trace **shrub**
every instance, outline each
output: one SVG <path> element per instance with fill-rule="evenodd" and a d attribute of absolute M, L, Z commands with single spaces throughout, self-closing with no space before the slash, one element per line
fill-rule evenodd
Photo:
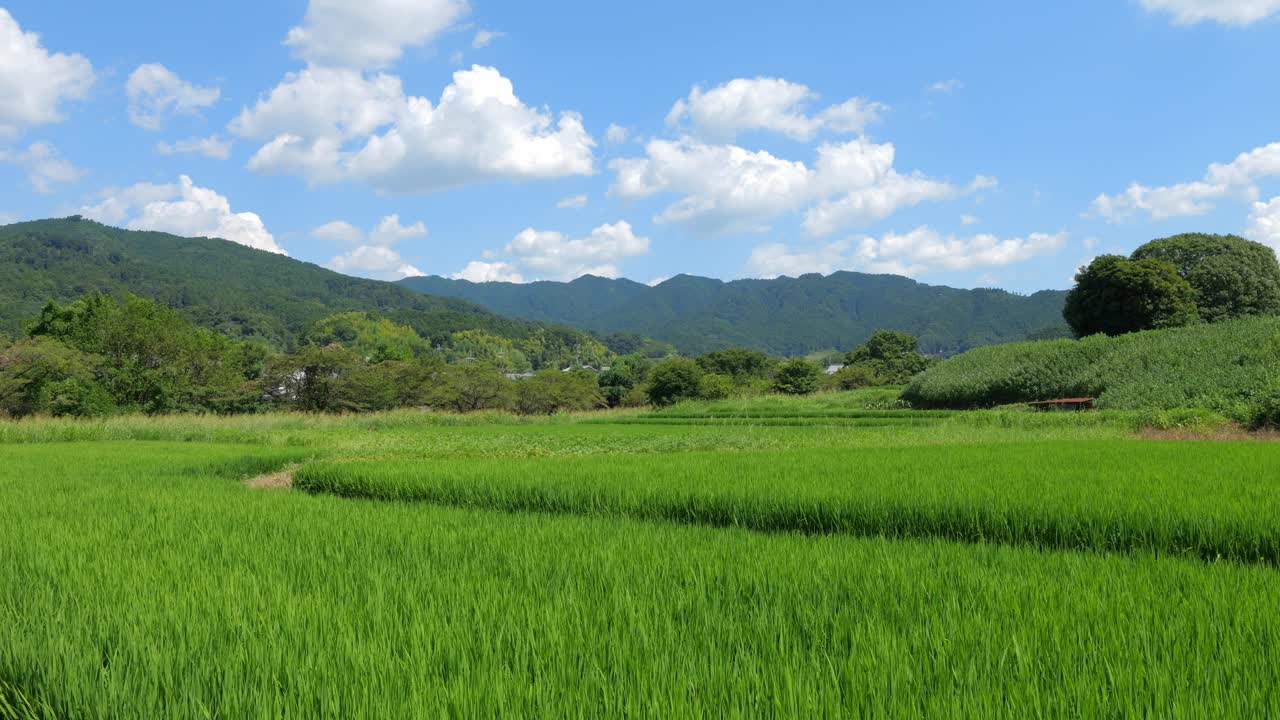
<path fill-rule="evenodd" d="M 773 387 L 775 391 L 786 394 L 799 395 L 809 394 L 815 391 L 818 387 L 822 371 L 816 364 L 805 359 L 797 357 L 784 362 L 778 366 L 773 383 Z"/>
<path fill-rule="evenodd" d="M 649 374 L 648 396 L 651 402 L 658 406 L 670 405 L 683 400 L 697 399 L 701 389 L 700 385 L 703 374 L 701 367 L 693 360 L 685 358 L 670 358 L 656 365 Z"/>

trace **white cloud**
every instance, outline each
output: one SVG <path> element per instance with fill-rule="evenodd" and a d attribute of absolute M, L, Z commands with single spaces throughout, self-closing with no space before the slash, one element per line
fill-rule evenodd
<path fill-rule="evenodd" d="M 1203 214 L 1213 209 L 1215 200 L 1234 195 L 1253 201 L 1258 195 L 1257 180 L 1280 176 L 1280 141 L 1241 154 L 1231 163 L 1212 163 L 1201 180 L 1168 186 L 1151 187 L 1135 182 L 1122 193 L 1109 196 L 1101 193 L 1092 203 L 1091 212 L 1111 222 L 1116 222 L 1144 212 L 1152 220 Z"/>
<path fill-rule="evenodd" d="M 1065 244 L 1066 234 L 1033 233 L 1025 238 L 1002 239 L 987 233 L 965 238 L 942 234 L 923 226 L 904 234 L 888 233 L 878 238 L 869 236 L 850 238 L 815 247 L 797 249 L 778 242 L 753 249 L 747 264 L 748 272 L 760 277 L 794 276 L 815 272 L 825 274 L 844 269 L 878 273 L 913 275 L 935 271 L 965 271 L 980 267 L 1005 266 L 1057 251 Z"/>
<path fill-rule="evenodd" d="M 366 69 L 386 67 L 401 58 L 405 47 L 420 47 L 451 27 L 470 10 L 465 0 L 310 0 L 302 25 L 291 29 L 285 41 L 302 60 L 318 65 Z"/>
<path fill-rule="evenodd" d="M 586 238 L 570 238 L 557 231 L 538 231 L 530 227 L 520 232 L 502 250 L 507 259 L 497 262 L 474 261 L 453 277 L 479 282 L 492 281 L 499 278 L 509 282 L 523 282 L 523 277 L 532 276 L 538 279 L 569 280 L 588 274 L 611 278 L 619 276 L 618 263 L 627 258 L 645 254 L 649 251 L 650 243 L 648 238 L 636 236 L 631 225 L 624 221 L 598 226 Z M 486 258 L 498 254 L 489 252 Z"/>
<path fill-rule="evenodd" d="M 674 127 L 688 118 L 700 134 L 718 141 L 732 140 L 739 131 L 756 129 L 774 131 L 798 140 L 809 140 L 821 129 L 847 133 L 859 133 L 869 124 L 876 121 L 887 108 L 882 104 L 854 98 L 813 115 L 807 113 L 806 106 L 818 97 L 807 86 L 776 78 L 757 77 L 735 79 L 705 91 L 694 85 L 688 97 L 677 101 L 667 116 L 666 123 Z"/>
<path fill-rule="evenodd" d="M 586 207 L 588 200 L 587 196 L 583 194 L 567 197 L 557 202 L 556 208 L 566 209 L 570 208 L 575 209 Z"/>
<path fill-rule="evenodd" d="M 210 189 L 198 187 L 184 174 L 177 184 L 161 185 L 142 183 L 120 190 L 109 190 L 101 194 L 99 204 L 82 208 L 81 214 L 107 224 L 124 225 L 129 229 L 159 231 L 187 237 L 207 237 L 220 238 L 261 250 L 287 255 L 264 225 L 260 217 L 252 212 L 233 212 L 227 198 Z"/>
<path fill-rule="evenodd" d="M 183 80 L 161 64 L 145 64 L 136 68 L 130 75 L 126 83 L 129 116 L 132 123 L 145 129 L 157 130 L 162 127 L 165 116 L 171 114 L 192 114 L 203 108 L 213 105 L 221 95 L 220 89 L 215 87 L 200 87 Z"/>
<path fill-rule="evenodd" d="M 628 140 L 629 132 L 626 128 L 617 124 L 611 123 L 606 130 L 606 139 L 609 143 L 618 144 L 624 143 Z"/>
<path fill-rule="evenodd" d="M 976 224 L 980 222 L 980 218 L 970 214 L 963 214 L 960 218 L 962 224 L 967 226 Z"/>
<path fill-rule="evenodd" d="M 1245 26 L 1265 18 L 1280 10 L 1280 0 L 1139 0 L 1143 8 L 1150 12 L 1162 12 L 1171 15 L 1175 23 L 1182 25 L 1191 25 L 1206 21 L 1211 21 L 1229 25 Z"/>
<path fill-rule="evenodd" d="M 232 142 L 217 135 L 208 137 L 202 138 L 198 137 L 177 141 L 173 143 L 161 142 L 156 144 L 156 151 L 163 155 L 186 154 L 197 154 L 214 159 L 227 160 L 230 156 Z"/>
<path fill-rule="evenodd" d="M 659 193 L 673 193 L 685 196 L 658 214 L 657 222 L 685 224 L 695 231 L 707 234 L 763 229 L 771 218 L 808 207 L 803 225 L 811 235 L 826 235 L 846 225 L 882 219 L 903 208 L 929 200 L 940 200 L 962 191 L 948 182 L 932 179 L 918 173 L 902 174 L 893 169 L 895 153 L 893 144 L 878 144 L 862 138 L 839 144 L 820 145 L 813 169 L 801 162 L 781 159 L 765 151 L 749 151 L 733 145 L 709 145 L 686 136 L 678 141 L 652 140 L 646 145 L 646 157 L 614 160 L 610 165 L 617 175 L 610 192 L 625 198 L 647 197 Z M 989 186 L 994 180 L 981 177 L 970 186 L 969 191 Z"/>
<path fill-rule="evenodd" d="M 950 79 L 933 83 L 927 88 L 929 92 L 947 94 L 951 94 L 963 88 L 965 83 L 957 79 Z"/>
<path fill-rule="evenodd" d="M 0 225 L 7 225 L 19 222 L 20 218 L 20 215 L 16 213 L 5 211 L 0 211 Z"/>
<path fill-rule="evenodd" d="M 471 261 L 459 272 L 451 275 L 451 279 L 460 279 L 478 283 L 489 282 L 500 282 L 523 283 L 524 279 L 515 266 L 504 262 L 493 262 Z"/>
<path fill-rule="evenodd" d="M 471 45 L 473 49 L 480 49 L 488 47 L 494 40 L 504 37 L 507 33 L 499 31 L 485 30 L 482 29 L 476 32 Z"/>
<path fill-rule="evenodd" d="M 424 274 L 419 269 L 403 260 L 400 253 L 389 247 L 405 239 L 425 237 L 428 233 L 426 226 L 420 221 L 407 226 L 401 225 L 399 214 L 392 214 L 385 217 L 367 233 L 345 221 L 332 221 L 314 229 L 311 234 L 316 237 L 357 246 L 347 252 L 334 257 L 327 263 L 327 267 L 336 271 L 376 279 L 395 280 Z"/>
<path fill-rule="evenodd" d="M 337 272 L 382 280 L 394 280 L 425 275 L 418 268 L 404 261 L 398 252 L 393 249 L 382 246 L 367 245 L 355 248 L 347 253 L 334 257 L 327 263 L 327 267 Z"/>
<path fill-rule="evenodd" d="M 15 153 L 0 150 L 0 161 L 8 161 L 25 169 L 28 173 L 28 181 L 33 191 L 42 194 L 52 193 L 58 185 L 74 183 L 83 177 L 87 173 L 63 158 L 55 146 L 48 142 L 40 141 L 31 144 L 26 151 Z"/>
<path fill-rule="evenodd" d="M 259 172 L 296 174 L 313 183 L 350 179 L 362 179 L 381 191 L 424 192 L 490 179 L 534 179 L 593 173 L 593 141 L 576 113 L 562 113 L 556 121 L 549 113 L 526 106 L 515 94 L 512 83 L 493 68 L 475 66 L 455 73 L 436 104 L 425 98 L 404 96 L 399 78 L 388 75 L 367 77 L 355 71 L 312 68 L 291 75 L 253 108 L 246 108 L 231 126 L 232 131 L 248 137 L 273 138 L 250 159 L 249 167 Z"/>
<path fill-rule="evenodd" d="M 1274 249 L 1280 251 L 1280 197 L 1276 197 L 1267 202 L 1255 202 L 1249 219 L 1251 223 L 1245 232 L 1246 237 L 1268 245 Z"/>
<path fill-rule="evenodd" d="M 40 35 L 32 32 L 24 32 L 16 20 L 5 8 L 0 7 L 0 99 L 0 139 L 13 138 L 31 126 L 60 121 L 64 117 L 60 107 L 64 101 L 82 99 L 87 96 L 95 78 L 91 63 L 79 54 L 50 53 L 41 43 Z"/>
<path fill-rule="evenodd" d="M 650 287 L 655 287 L 661 284 L 670 279 L 670 276 L 660 276 L 650 280 L 646 284 Z"/>

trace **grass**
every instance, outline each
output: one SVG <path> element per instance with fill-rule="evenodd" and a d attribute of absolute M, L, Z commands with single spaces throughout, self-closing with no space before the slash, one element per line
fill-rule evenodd
<path fill-rule="evenodd" d="M 1246 424 L 1254 422 L 1280 392 L 1280 317 L 1258 317 L 1219 323 L 1127 334 L 1116 337 L 1095 336 L 1081 340 L 1060 340 L 1013 343 L 977 348 L 947 360 L 919 375 L 904 392 L 903 397 L 918 407 L 963 409 L 1066 397 L 1096 397 L 1102 408 L 1133 410 L 1207 409 Z"/>
<path fill-rule="evenodd" d="M 403 412 L 361 417 L 141 418 L 0 423 L 0 718 L 535 717 L 1264 717 L 1280 714 L 1277 539 L 1276 445 L 1267 443 L 1172 443 L 1135 440 L 1136 414 L 878 413 L 857 393 L 684 406 L 664 413 L 629 412 L 532 420 Z M 251 490 L 242 479 L 298 465 L 294 491 Z M 849 424 L 768 424 L 789 419 Z M 650 417 L 681 424 L 632 424 Z"/>
<path fill-rule="evenodd" d="M 895 537 L 938 537 L 968 542 L 992 542 L 1095 552 L 1144 550 L 1162 554 L 1280 564 L 1280 478 L 1269 470 L 1280 465 L 1280 444 L 1246 442 L 1220 443 L 1204 446 L 1173 442 L 1061 441 L 1026 444 L 740 453 L 710 452 L 644 457 L 588 457 L 517 461 L 359 462 L 307 464 L 295 475 L 295 486 L 308 491 L 374 499 L 429 502 L 472 508 L 625 517 L 757 530 Z"/>

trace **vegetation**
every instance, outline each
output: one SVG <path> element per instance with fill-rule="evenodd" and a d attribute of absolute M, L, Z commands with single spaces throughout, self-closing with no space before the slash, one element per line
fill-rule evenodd
<path fill-rule="evenodd" d="M 879 390 L 685 403 L 654 413 L 607 413 L 581 419 L 397 412 L 344 417 L 277 414 L 238 417 L 55 419 L 0 424 L 0 648 L 0 717 L 187 717 L 491 715 L 698 716 L 1267 716 L 1280 700 L 1271 678 L 1280 657 L 1274 480 L 1258 470 L 1275 464 L 1276 447 L 1265 443 L 1166 443 L 1127 439 L 1134 419 L 1129 414 L 931 413 L 868 410 L 894 393 Z M 722 425 L 722 418 L 819 419 L 824 414 L 915 417 L 927 424 L 886 427 Z M 256 491 L 237 481 L 294 466 L 294 491 Z M 645 415 L 703 419 L 678 428 L 621 423 Z M 358 501 L 304 489 L 379 498 L 397 495 L 413 502 Z M 748 528 L 818 531 L 759 533 Z"/>
<path fill-rule="evenodd" d="M 925 285 L 900 276 L 838 272 L 831 275 L 724 282 L 682 274 L 653 287 L 623 279 L 615 280 L 588 276 L 566 283 L 478 283 L 434 277 L 410 278 L 400 284 L 421 292 L 473 301 L 503 315 L 571 325 L 604 334 L 607 339 L 646 336 L 670 343 L 683 353 L 693 355 L 736 346 L 780 356 L 802 355 L 832 348 L 850 348 L 866 341 L 877 327 L 891 327 L 916 335 L 928 354 L 948 355 L 978 346 L 1066 332 L 1061 316 L 1065 293 L 1046 290 L 1026 297 L 991 289 L 963 290 Z M 611 345 L 619 355 L 642 351 L 640 343 Z"/>
<path fill-rule="evenodd" d="M 1140 410 L 1167 410 L 1181 408 L 1204 408 L 1252 426 L 1268 422 L 1263 415 L 1280 393 L 1280 318 L 1262 317 L 1108 337 L 1100 335 L 1078 340 L 1039 341 L 979 348 L 939 363 L 915 378 L 903 393 L 904 399 L 921 408 L 973 408 L 1065 397 L 1096 397 L 1101 408 Z"/>
<path fill-rule="evenodd" d="M 1210 322 L 1255 315 L 1280 315 L 1280 268 L 1274 251 L 1265 245 L 1231 235 L 1183 234 L 1152 241 L 1136 249 L 1131 256 L 1136 260 L 1153 259 L 1169 262 L 1193 289 L 1201 320 Z"/>
<path fill-rule="evenodd" d="M 91 290 L 118 297 L 130 292 L 172 309 L 199 326 L 279 351 L 294 349 L 319 320 L 350 312 L 367 312 L 408 327 L 432 345 L 449 345 L 455 333 L 472 330 L 527 344 L 522 350 L 534 367 L 563 367 L 586 347 L 597 343 L 582 331 L 503 317 L 463 300 L 427 296 L 390 283 L 350 277 L 289 258 L 218 239 L 178 237 L 164 233 L 125 231 L 76 217 L 0 226 L 0 335 L 19 336 L 48 299 L 70 304 Z"/>
<path fill-rule="evenodd" d="M 1195 291 L 1171 263 L 1154 258 L 1130 259 L 1115 255 L 1104 255 L 1095 259 L 1075 276 L 1076 284 L 1068 294 L 1063 316 L 1079 338 L 1099 333 L 1115 335 L 1143 330 L 1176 327 L 1191 324 L 1198 319 Z"/>
<path fill-rule="evenodd" d="M 1130 258 L 1113 255 L 1100 256 L 1076 275 L 1076 285 L 1068 294 L 1063 315 L 1078 337 L 1101 333 L 1114 335 L 1141 330 L 1183 326 L 1197 321 L 1214 322 L 1247 316 L 1280 314 L 1280 265 L 1272 248 L 1235 236 L 1185 234 L 1152 241 L 1138 248 Z"/>
<path fill-rule="evenodd" d="M 779 365 L 775 373 L 773 384 L 773 389 L 778 392 L 793 395 L 804 395 L 809 394 L 817 390 L 822 370 L 814 363 L 803 358 L 792 358 Z"/>

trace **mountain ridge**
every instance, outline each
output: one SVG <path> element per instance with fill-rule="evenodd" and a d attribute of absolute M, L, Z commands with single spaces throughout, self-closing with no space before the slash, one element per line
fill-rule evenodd
<path fill-rule="evenodd" d="M 838 271 L 829 275 L 808 274 L 793 278 L 722 280 L 681 273 L 653 286 L 626 279 L 611 279 L 588 275 L 566 282 L 478 283 L 435 276 L 407 278 L 398 283 L 419 292 L 471 301 L 504 315 L 564 324 L 602 334 L 635 333 L 673 344 L 683 352 L 696 353 L 737 344 L 783 355 L 852 348 L 883 326 L 919 335 L 926 352 L 948 355 L 978 346 L 1042 336 L 1059 336 L 1067 333 L 1061 314 L 1066 291 L 1045 290 L 1026 296 L 995 289 L 960 289 L 922 283 L 902 276 Z"/>

